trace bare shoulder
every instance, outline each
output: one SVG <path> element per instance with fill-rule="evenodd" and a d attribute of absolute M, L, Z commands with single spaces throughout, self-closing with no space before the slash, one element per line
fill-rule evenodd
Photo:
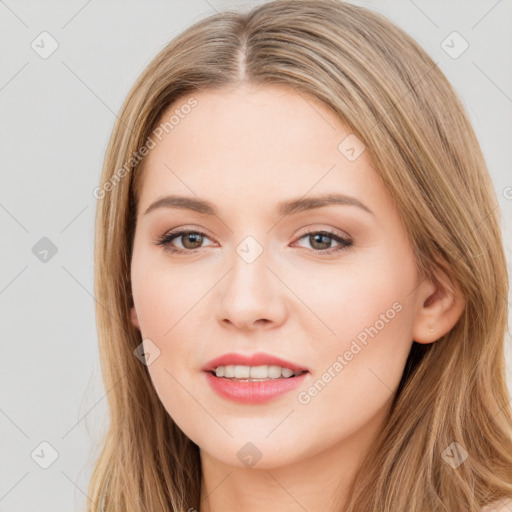
<path fill-rule="evenodd" d="M 512 498 L 504 498 L 482 508 L 480 512 L 512 512 Z"/>

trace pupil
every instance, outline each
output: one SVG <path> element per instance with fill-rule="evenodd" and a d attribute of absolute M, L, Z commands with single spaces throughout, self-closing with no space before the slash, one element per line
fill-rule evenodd
<path fill-rule="evenodd" d="M 186 235 L 185 236 L 185 241 L 184 246 L 188 248 L 197 248 L 196 245 L 200 246 L 202 241 L 202 235 L 201 235 L 197 233 L 190 233 Z M 192 247 L 188 246 L 188 242 L 192 242 Z M 194 243 L 196 244 L 195 246 Z"/>
<path fill-rule="evenodd" d="M 313 247 L 315 247 L 316 239 L 320 238 L 321 239 L 319 240 L 324 239 L 324 247 L 317 247 L 318 249 L 322 249 L 329 248 L 330 242 L 330 238 L 323 234 L 316 234 L 314 235 L 310 235 L 310 242 Z M 322 244 L 321 240 L 319 244 Z"/>

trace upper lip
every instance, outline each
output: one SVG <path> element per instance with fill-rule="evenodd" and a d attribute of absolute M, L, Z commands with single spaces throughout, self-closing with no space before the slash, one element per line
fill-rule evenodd
<path fill-rule="evenodd" d="M 234 365 L 253 366 L 273 365 L 285 368 L 288 368 L 295 372 L 309 371 L 306 368 L 283 359 L 264 353 L 260 352 L 248 355 L 233 353 L 228 353 L 214 359 L 205 364 L 201 369 L 202 371 L 209 372 L 213 372 L 217 367 L 222 366 Z"/>

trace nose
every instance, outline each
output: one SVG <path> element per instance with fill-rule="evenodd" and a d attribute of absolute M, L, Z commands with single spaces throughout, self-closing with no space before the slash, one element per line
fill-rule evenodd
<path fill-rule="evenodd" d="M 246 260 L 238 254 L 234 254 L 232 260 L 232 268 L 217 288 L 216 305 L 216 313 L 218 320 L 226 327 L 248 331 L 260 328 L 270 329 L 278 327 L 284 322 L 287 314 L 287 305 L 286 288 L 276 275 L 275 270 L 268 267 L 268 261 L 265 251 L 255 260 L 251 262 Z"/>

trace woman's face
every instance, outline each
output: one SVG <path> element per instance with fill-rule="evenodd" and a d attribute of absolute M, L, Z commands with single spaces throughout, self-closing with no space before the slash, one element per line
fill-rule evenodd
<path fill-rule="evenodd" d="M 414 336 L 416 313 L 422 304 L 426 288 L 418 287 L 415 259 L 394 205 L 362 145 L 326 106 L 283 86 L 246 87 L 200 92 L 176 102 L 163 117 L 165 123 L 178 108 L 172 127 L 154 132 L 152 148 L 145 161 L 145 174 L 138 210 L 131 269 L 134 302 L 133 323 L 140 329 L 146 351 L 152 354 L 148 369 L 158 396 L 174 421 L 203 452 L 229 465 L 269 468 L 285 465 L 334 449 L 357 452 L 379 430 L 399 382 Z M 308 371 L 286 379 L 279 367 Z M 159 204 L 147 211 L 153 203 L 169 196 L 181 196 L 183 200 Z M 170 237 L 165 244 L 158 244 L 162 238 L 177 231 L 193 232 Z M 237 354 L 233 358 L 209 364 L 224 354 Z M 246 382 L 251 373 L 265 380 Z M 259 359 L 243 360 L 256 353 L 263 354 Z M 236 379 L 213 375 L 216 367 L 219 375 L 235 375 Z M 189 101 L 193 108 L 180 108 Z"/>

